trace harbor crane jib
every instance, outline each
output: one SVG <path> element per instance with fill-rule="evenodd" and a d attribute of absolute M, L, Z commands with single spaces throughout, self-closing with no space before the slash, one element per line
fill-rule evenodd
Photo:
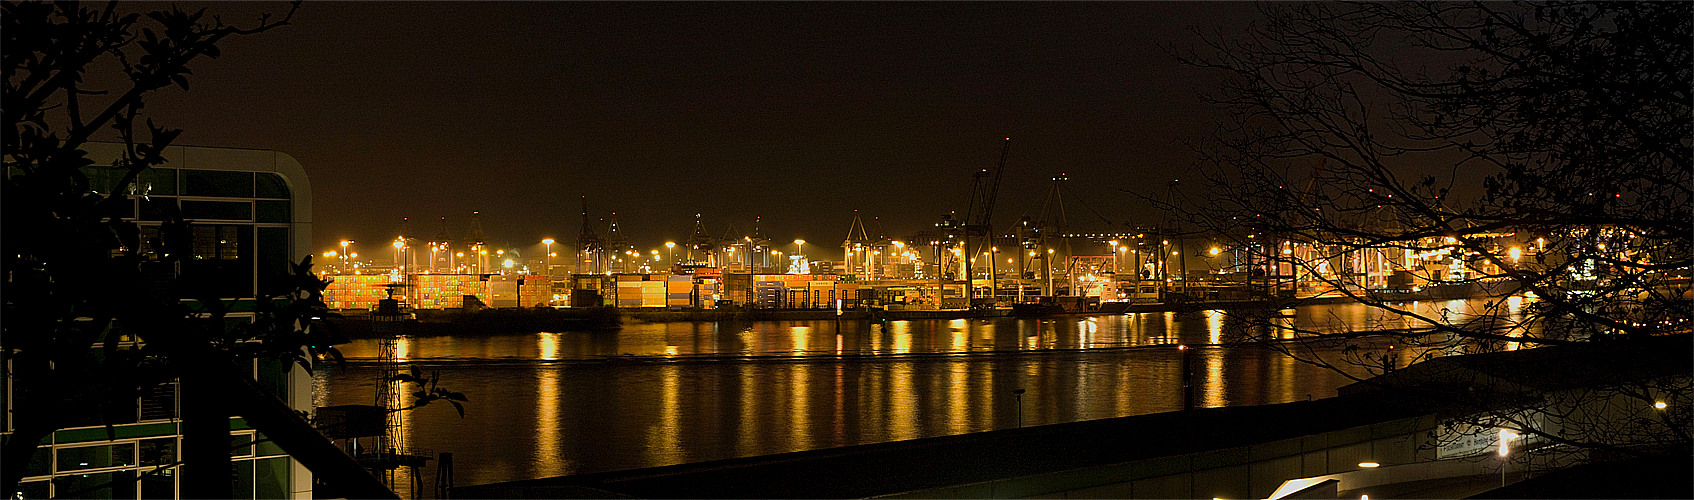
<path fill-rule="evenodd" d="M 1002 153 L 998 163 L 991 173 L 987 167 L 974 174 L 973 190 L 966 214 L 962 241 L 965 253 L 962 257 L 962 276 L 970 293 L 970 302 L 973 307 L 981 306 L 992 307 L 997 296 L 996 283 L 997 270 L 994 253 L 996 249 L 992 218 L 1009 151 L 1010 141 L 1009 137 L 1003 141 Z M 988 254 L 987 292 L 986 297 L 978 297 L 974 283 L 974 272 L 970 267 L 976 256 Z"/>

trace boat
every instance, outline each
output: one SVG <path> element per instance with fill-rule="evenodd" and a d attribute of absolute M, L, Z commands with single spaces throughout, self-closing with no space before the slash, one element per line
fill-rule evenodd
<path fill-rule="evenodd" d="M 1097 297 L 1056 296 L 1058 297 L 1040 297 L 1037 302 L 1015 303 L 1011 310 L 1011 316 L 1024 318 L 1039 317 L 1052 317 L 1113 315 L 1127 313 L 1132 303 L 1125 301 L 1117 301 L 1103 302 Z"/>
<path fill-rule="evenodd" d="M 970 309 L 870 309 L 868 317 L 873 320 L 910 320 L 933 319 L 965 319 L 1005 317 L 1012 313 L 1012 309 L 998 308 L 972 308 Z"/>
<path fill-rule="evenodd" d="M 1481 296 L 1505 296 L 1518 292 L 1522 287 L 1519 282 L 1509 279 L 1499 280 L 1480 280 L 1456 282 L 1442 282 L 1402 288 L 1375 288 L 1365 290 L 1365 296 L 1371 299 L 1384 302 L 1462 299 Z"/>

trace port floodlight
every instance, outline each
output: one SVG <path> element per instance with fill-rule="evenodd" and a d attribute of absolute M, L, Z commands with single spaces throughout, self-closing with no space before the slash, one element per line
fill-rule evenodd
<path fill-rule="evenodd" d="M 350 254 L 351 259 L 352 258 L 357 258 L 358 256 L 358 254 L 357 253 L 354 253 Z"/>
<path fill-rule="evenodd" d="M 667 241 L 664 245 L 668 248 L 673 248 L 675 247 L 675 243 L 673 242 Z"/>
<path fill-rule="evenodd" d="M 1380 467 L 1380 463 L 1371 461 L 1367 461 L 1365 462 L 1361 462 L 1357 465 L 1362 468 L 1375 468 Z"/>
<path fill-rule="evenodd" d="M 404 247 L 405 246 L 404 242 L 400 240 L 395 240 L 392 244 L 395 248 L 399 249 Z"/>
<path fill-rule="evenodd" d="M 554 244 L 555 240 L 551 238 L 546 238 L 540 241 L 544 244 L 549 245 Z"/>
<path fill-rule="evenodd" d="M 1508 456 L 1509 452 L 1508 440 L 1521 436 L 1513 431 L 1502 429 L 1499 432 L 1499 441 L 1498 452 L 1499 456 L 1504 457 Z"/>
<path fill-rule="evenodd" d="M 1653 405 L 1655 409 L 1663 410 L 1667 407 L 1667 403 L 1663 401 L 1656 401 Z"/>
<path fill-rule="evenodd" d="M 1217 255 L 1222 251 L 1217 247 L 1213 247 L 1208 251 L 1212 255 Z"/>

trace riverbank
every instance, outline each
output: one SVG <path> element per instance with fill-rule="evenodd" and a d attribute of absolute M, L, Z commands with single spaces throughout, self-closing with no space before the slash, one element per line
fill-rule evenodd
<path fill-rule="evenodd" d="M 413 336 L 464 335 L 603 330 L 616 328 L 625 323 L 796 321 L 849 320 L 947 320 L 1006 317 L 1011 315 L 1011 309 L 905 310 L 857 309 L 838 311 L 831 309 L 754 309 L 668 310 L 645 308 L 512 308 L 469 311 L 457 309 L 415 310 L 417 320 L 404 323 L 403 333 Z M 1033 318 L 1090 316 L 1179 311 L 1269 309 L 1289 307 L 1295 305 L 1351 301 L 1345 297 L 1328 297 L 1284 303 L 1261 300 L 1220 300 L 1185 302 L 1131 304 L 1114 312 L 1090 312 L 1029 316 Z M 327 320 L 349 338 L 371 337 L 371 320 L 367 310 L 340 311 L 341 317 Z"/>

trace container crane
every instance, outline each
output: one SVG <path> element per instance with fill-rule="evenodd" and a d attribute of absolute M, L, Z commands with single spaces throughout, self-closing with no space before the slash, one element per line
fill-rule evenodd
<path fill-rule="evenodd" d="M 1005 138 L 1000 159 L 992 174 L 986 167 L 974 174 L 975 179 L 972 196 L 966 212 L 963 241 L 966 254 L 962 256 L 963 275 L 969 300 L 973 307 L 978 304 L 974 293 L 973 276 L 970 265 L 976 256 L 986 251 L 991 253 L 989 260 L 989 297 L 986 303 L 991 305 L 997 298 L 996 280 L 997 272 L 993 251 L 995 236 L 992 225 L 992 216 L 1009 151 L 1010 139 Z M 973 237 L 979 237 L 980 242 L 974 249 L 971 244 Z"/>

